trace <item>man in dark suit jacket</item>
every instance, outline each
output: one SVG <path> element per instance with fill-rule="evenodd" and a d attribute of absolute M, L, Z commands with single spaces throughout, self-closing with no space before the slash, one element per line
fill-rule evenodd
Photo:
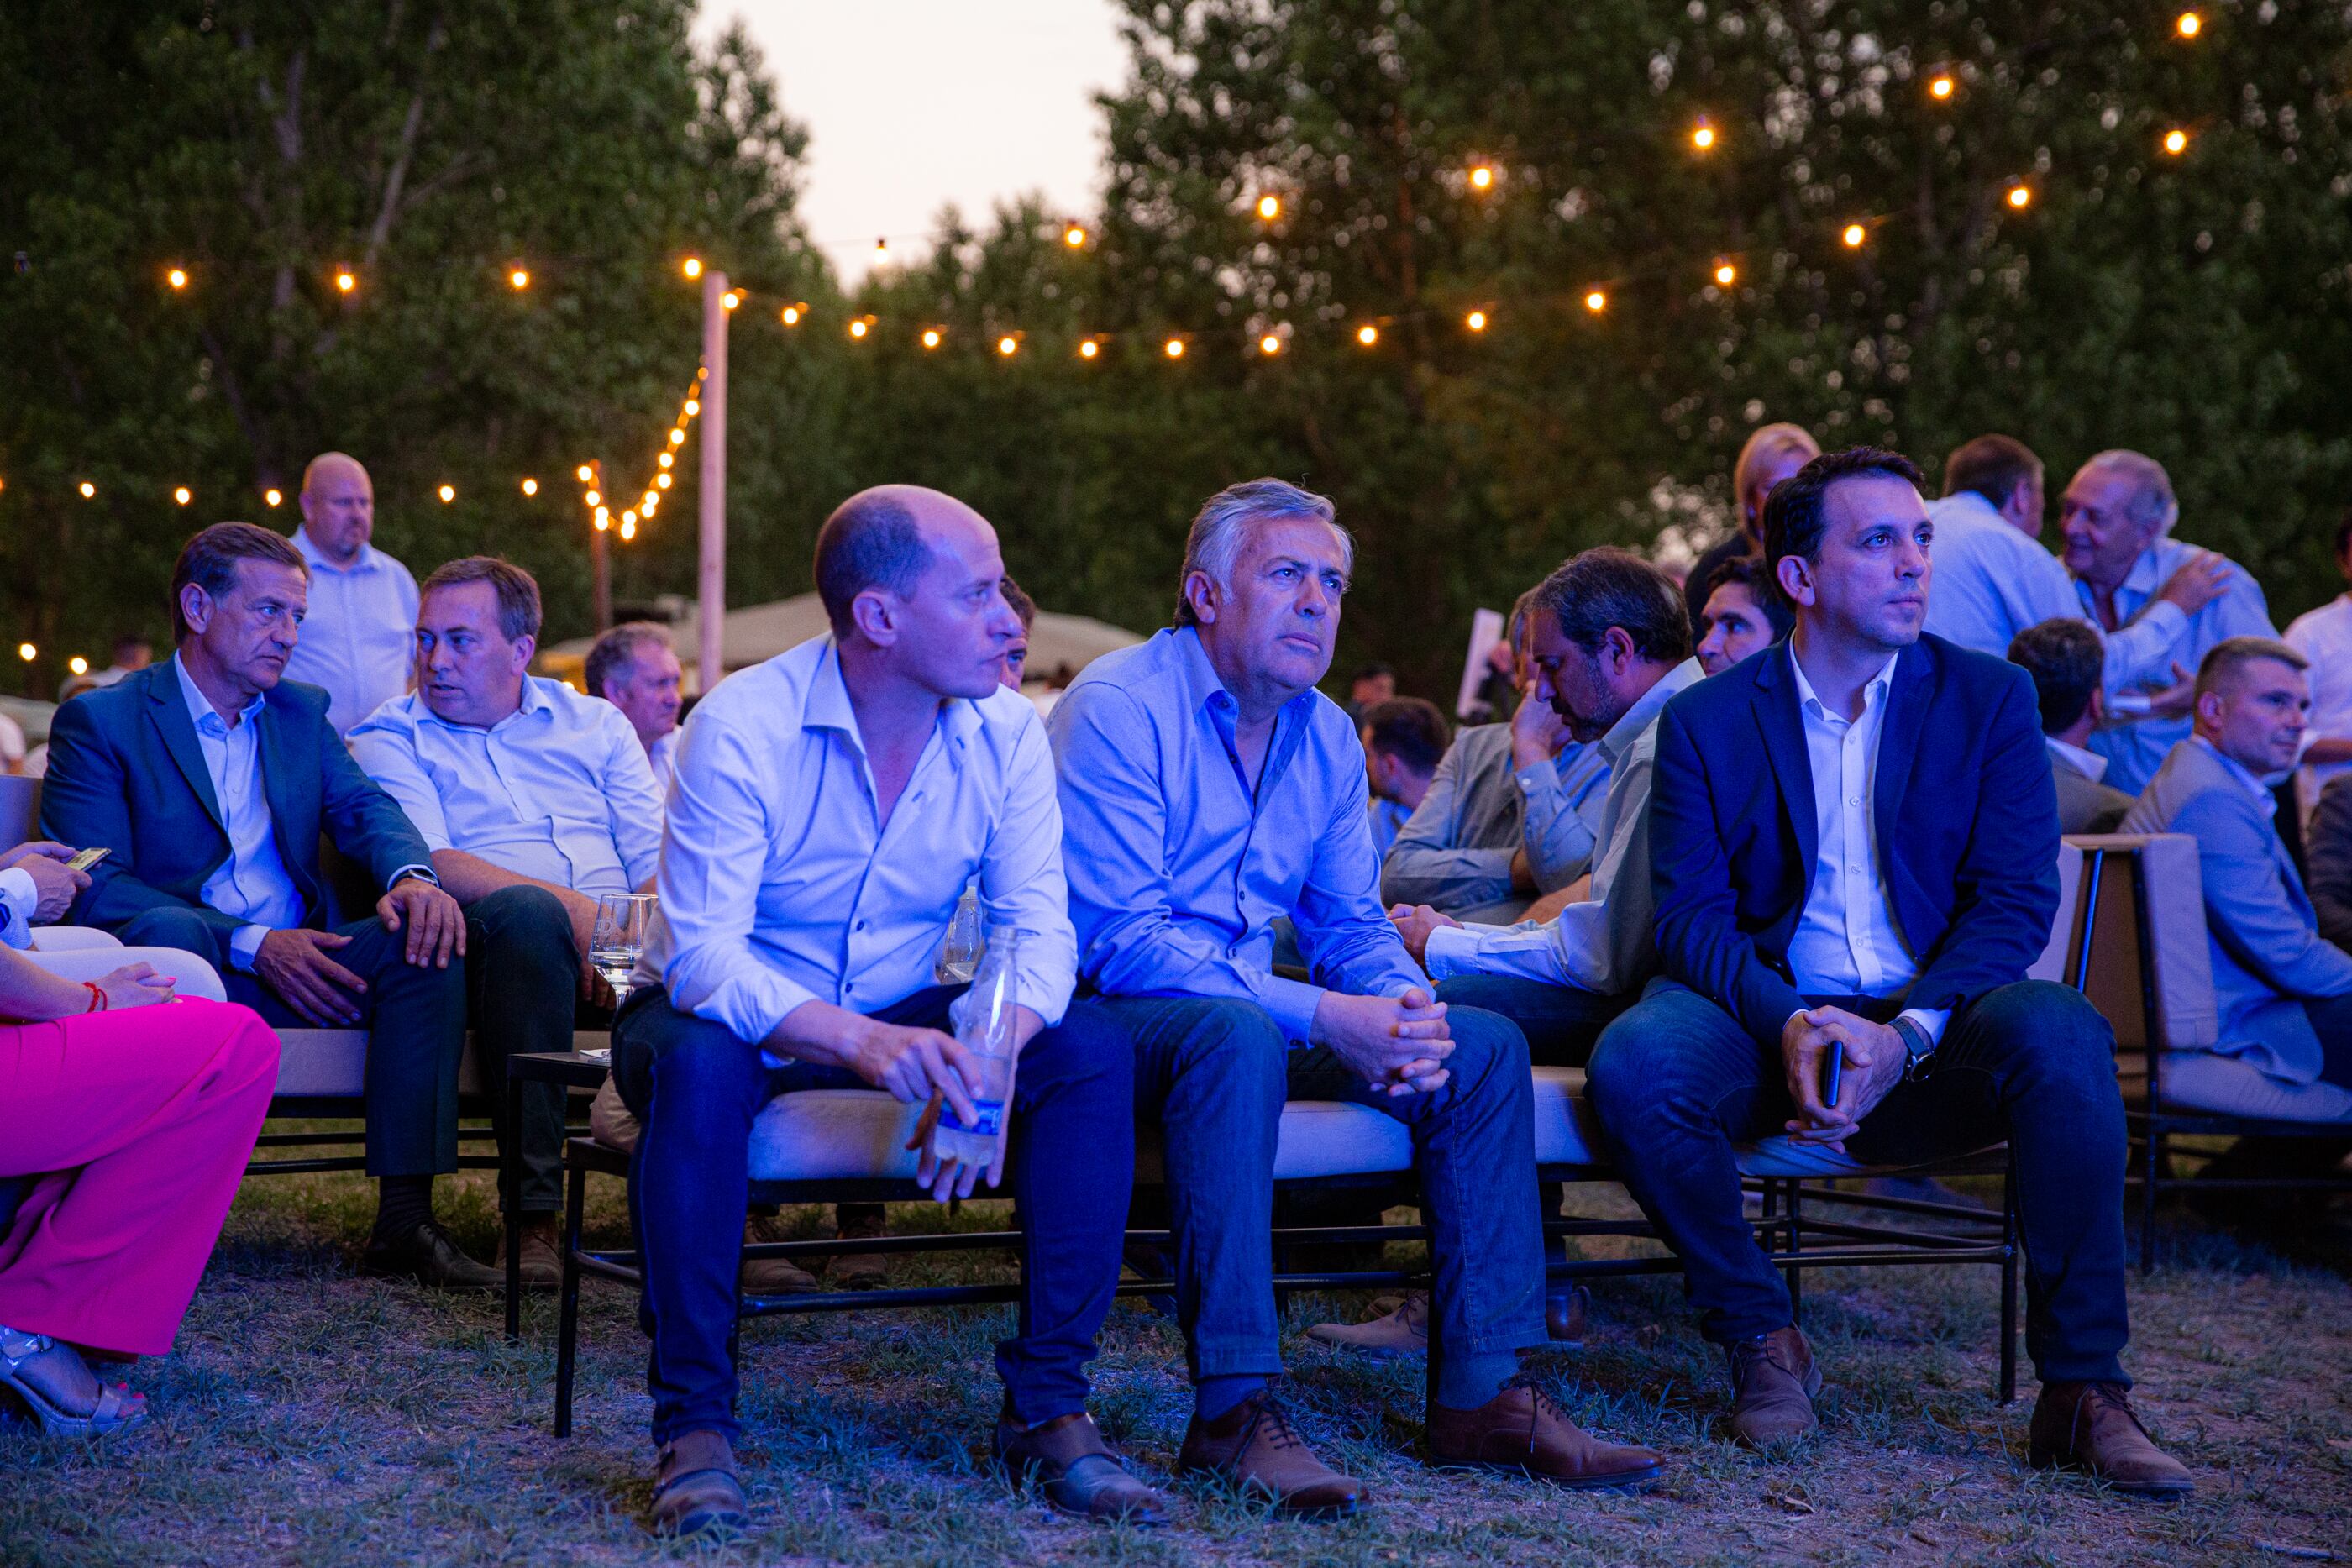
<path fill-rule="evenodd" d="M 2009 662 L 2025 669 L 2033 683 L 2040 720 L 2049 757 L 2062 834 L 2102 834 L 2116 831 L 2136 799 L 2103 782 L 2108 759 L 2088 749 L 2087 742 L 2105 716 L 2101 685 L 2105 653 L 2102 641 L 2087 622 L 2075 618 L 2056 618 L 2024 628 L 2012 640 L 2006 653 Z"/>
<path fill-rule="evenodd" d="M 1922 633 L 1932 533 L 1913 466 L 1896 455 L 1864 448 L 1816 459 L 1775 489 L 1766 509 L 1767 559 L 1776 585 L 1797 608 L 1791 641 L 1672 698 L 1660 716 L 1651 824 L 1660 977 L 1603 1035 L 1589 1067 L 1589 1090 L 1628 1186 L 1681 1259 L 1707 1336 L 1727 1347 L 1734 1387 L 1733 1435 L 1755 1447 L 1810 1432 L 1820 1375 L 1780 1281 L 1743 1217 L 1734 1144 L 1783 1132 L 1870 1164 L 1919 1161 L 2007 1141 L 2016 1155 L 2029 1273 L 2028 1344 L 2044 1385 L 2031 1427 L 2036 1463 L 2081 1465 L 2120 1490 L 2174 1496 L 2189 1490 L 2189 1474 L 2154 1446 L 2130 1412 L 2119 1354 L 2127 1337 L 2122 1223 L 2125 1132 L 2109 1026 L 2077 992 L 2022 977 L 2047 943 L 2057 903 L 2058 825 L 2032 690 L 2022 671 Z M 1839 1094 L 1828 1097 L 1822 1069 L 1832 1051 L 1843 1057 Z"/>
<path fill-rule="evenodd" d="M 457 1081 L 465 1026 L 462 910 L 435 882 L 429 850 L 395 803 L 359 769 L 326 720 L 327 693 L 279 679 L 306 604 L 304 561 L 281 537 L 243 522 L 206 528 L 184 549 L 173 579 L 176 655 L 58 710 L 41 806 L 45 830 L 75 844 L 109 848 L 75 904 L 75 918 L 134 944 L 182 948 L 203 956 L 223 975 L 230 999 L 257 1009 L 273 1027 L 365 1028 L 366 1170 L 380 1180 L 380 1210 L 362 1270 L 467 1288 L 497 1289 L 503 1276 L 467 1259 L 431 1217 L 433 1175 L 457 1169 Z M 383 892 L 371 917 L 341 925 L 319 860 L 321 831 Z"/>

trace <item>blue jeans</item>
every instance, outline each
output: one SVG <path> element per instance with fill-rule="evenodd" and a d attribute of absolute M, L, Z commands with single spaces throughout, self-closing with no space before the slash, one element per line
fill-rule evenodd
<path fill-rule="evenodd" d="M 1226 998 L 1100 998 L 1135 1041 L 1135 1117 L 1160 1124 L 1176 1257 L 1177 1306 L 1193 1377 L 1279 1374 L 1281 1365 L 1272 1287 L 1273 1176 L 1280 1115 L 1287 1098 L 1343 1101 L 1372 1106 L 1405 1124 L 1412 1136 L 1434 1258 L 1433 1354 L 1511 1352 L 1544 1343 L 1542 1235 L 1532 1173 L 1531 1085 L 1526 1041 L 1506 1019 L 1464 1008 L 1449 1012 L 1454 1045 L 1448 1082 L 1433 1095 L 1376 1096 L 1326 1049 L 1290 1051 L 1283 1031 L 1258 1003 Z"/>
<path fill-rule="evenodd" d="M 652 1341 L 648 1374 L 656 1444 L 697 1429 L 740 1435 L 734 1411 L 737 1375 L 729 1349 L 738 1308 L 737 1277 L 749 1195 L 748 1141 L 756 1114 L 776 1094 L 817 1088 L 870 1088 L 848 1070 L 796 1063 L 767 1069 L 758 1050 L 719 1025 L 675 1009 L 661 987 L 646 987 L 631 996 L 614 1025 L 614 1073 L 622 1098 L 643 1123 L 629 1182 L 632 1215 L 643 1262 L 642 1322 Z M 1073 1001 L 1060 1025 L 1039 1032 L 1024 1050 L 1016 1072 L 1007 1177 L 1024 1233 L 1018 1334 L 999 1343 L 995 1359 L 1012 1413 L 1033 1424 L 1083 1410 L 1088 1387 L 1084 1370 L 1114 1294 L 1133 1169 L 1131 1054 L 1127 1040 L 1100 1007 Z M 926 988 L 871 1016 L 890 1024 L 944 1029 L 961 987 Z"/>
<path fill-rule="evenodd" d="M 2049 982 L 2021 981 L 1990 990 L 1950 1019 L 1930 1077 L 1896 1086 L 1862 1122 L 1847 1150 L 1864 1163 L 1906 1163 L 1958 1155 L 2006 1140 L 2012 1153 L 2027 1270 L 2027 1347 L 2043 1381 L 2126 1382 L 2118 1357 L 2127 1337 L 2122 1211 L 2126 1142 L 2110 1026 L 2078 992 Z M 1793 1314 L 1784 1282 L 1759 1248 L 1744 1215 L 1734 1144 L 1780 1134 L 1792 1113 L 1779 1041 L 1757 1041 L 1721 1006 L 1663 977 L 1604 1032 L 1588 1068 L 1588 1088 L 1622 1179 L 1685 1267 L 1686 1287 L 1708 1339 L 1726 1345 L 1790 1326 Z M 1895 1004 L 1865 1001 L 1853 1009 L 1889 1018 Z"/>
<path fill-rule="evenodd" d="M 1570 986 L 1551 984 L 1517 976 L 1477 974 L 1451 977 L 1437 987 L 1436 998 L 1453 1009 L 1474 1008 L 1501 1015 L 1518 1027 L 1527 1039 L 1530 1058 L 1536 1066 L 1584 1067 L 1603 1029 L 1633 1003 L 1633 996 L 1602 996 Z"/>

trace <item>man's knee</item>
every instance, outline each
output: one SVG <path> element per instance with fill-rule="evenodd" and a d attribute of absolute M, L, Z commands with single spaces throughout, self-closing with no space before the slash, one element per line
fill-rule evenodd
<path fill-rule="evenodd" d="M 2027 980 L 2000 987 L 1980 998 L 1970 1011 L 1970 1025 L 1980 1031 L 1989 1050 L 2001 1061 L 2032 1063 L 2039 1075 L 2093 1091 L 2111 1089 L 2116 1082 L 2115 1039 L 2112 1025 L 2081 992 L 2055 982 Z"/>
<path fill-rule="evenodd" d="M 1530 1091 L 1531 1071 L 1529 1049 L 1525 1034 L 1517 1025 L 1501 1014 L 1470 1007 L 1449 1008 L 1447 1018 L 1453 1048 L 1444 1063 L 1460 1094 L 1527 1095 Z"/>
<path fill-rule="evenodd" d="M 632 1010 L 614 1030 L 614 1074 L 625 1103 L 641 1119 L 684 1117 L 695 1120 L 736 1110 L 747 1118 L 754 1113 L 767 1076 L 758 1051 L 721 1025 L 673 1009 L 664 997 Z"/>
<path fill-rule="evenodd" d="M 1023 1072 L 1027 1072 L 1033 1061 L 1041 1072 L 1073 1082 L 1082 1080 L 1108 1098 L 1121 1103 L 1132 1097 L 1133 1044 L 1127 1031 L 1108 1009 L 1094 1001 L 1072 1000 L 1059 1023 L 1040 1032 L 1024 1051 Z"/>
<path fill-rule="evenodd" d="M 1671 1093 L 1675 1076 L 1665 1070 L 1673 1030 L 1671 1007 L 1646 1000 L 1621 1015 L 1601 1032 L 1586 1068 L 1585 1095 L 1604 1122 L 1613 1126 L 1626 1126 L 1645 1111 L 1661 1108 Z"/>
<path fill-rule="evenodd" d="M 1266 1009 L 1255 1002 L 1218 999 L 1198 1003 L 1179 1051 L 1182 1070 L 1268 1086 L 1278 1099 L 1286 1078 L 1289 1041 Z"/>
<path fill-rule="evenodd" d="M 509 961 L 537 958 L 576 966 L 578 956 L 571 913 L 552 891 L 533 885 L 517 885 L 500 889 L 475 902 L 467 911 L 469 938 L 484 939 L 499 956 Z"/>
<path fill-rule="evenodd" d="M 159 908 L 144 912 L 118 929 L 115 936 L 126 946 L 158 946 L 191 952 L 208 958 L 220 948 L 212 926 L 192 909 Z"/>

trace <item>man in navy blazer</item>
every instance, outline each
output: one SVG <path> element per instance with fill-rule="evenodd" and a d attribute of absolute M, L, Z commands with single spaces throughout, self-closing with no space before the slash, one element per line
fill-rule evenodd
<path fill-rule="evenodd" d="M 304 561 L 281 537 L 246 523 L 206 528 L 184 549 L 173 576 L 176 654 L 58 711 L 41 805 L 45 830 L 76 844 L 109 848 L 75 905 L 75 918 L 132 943 L 196 952 L 223 974 L 230 999 L 254 1008 L 276 1028 L 367 1028 L 365 1167 L 381 1183 L 378 1218 L 362 1270 L 466 1288 L 497 1289 L 503 1276 L 467 1259 L 431 1217 L 433 1175 L 457 1169 L 457 1082 L 465 1023 L 462 910 L 435 882 L 428 849 L 394 801 L 361 771 L 326 720 L 327 693 L 280 678 L 307 601 Z M 383 892 L 372 915 L 343 925 L 320 865 L 321 831 Z"/>
<path fill-rule="evenodd" d="M 1733 1436 L 1753 1447 L 1810 1432 L 1821 1376 L 1782 1285 L 1743 1216 L 1734 1144 L 1781 1132 L 1870 1164 L 1917 1162 L 2007 1142 L 2014 1154 L 2029 1269 L 2028 1345 L 2044 1386 L 2031 1426 L 2034 1462 L 2082 1466 L 2122 1490 L 2174 1497 L 2190 1489 L 2189 1472 L 2156 1448 L 2130 1412 L 2119 1355 L 2127 1337 L 2122 1224 L 2125 1132 L 2109 1026 L 2076 991 L 2023 977 L 2048 941 L 2057 904 L 2055 801 L 2031 679 L 2004 662 L 1923 634 L 1933 532 L 1911 464 L 1890 453 L 1863 447 L 1815 459 L 1773 491 L 1766 509 L 1767 559 L 1775 586 L 1796 608 L 1791 638 L 1675 695 L 1660 715 L 1651 824 L 1660 977 L 1603 1033 L 1589 1068 L 1589 1090 L 1628 1186 L 1685 1266 L 1688 1292 L 1731 1363 Z M 1834 1096 L 1822 1070 L 1833 1052 L 1843 1064 Z"/>

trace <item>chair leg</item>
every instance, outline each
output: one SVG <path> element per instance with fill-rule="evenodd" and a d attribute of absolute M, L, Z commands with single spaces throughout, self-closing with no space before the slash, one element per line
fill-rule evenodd
<path fill-rule="evenodd" d="M 2155 1261 L 2155 1232 L 2158 1174 L 2162 1165 L 2162 1133 L 2151 1123 L 2145 1143 L 2140 1244 L 2140 1271 L 2144 1279 L 2152 1274 Z"/>
<path fill-rule="evenodd" d="M 510 1075 L 505 1092 L 507 1109 L 506 1124 L 509 1134 L 506 1148 L 499 1153 L 501 1208 L 507 1255 L 505 1265 L 505 1334 L 509 1343 L 520 1339 L 520 1250 L 515 1231 L 520 1217 L 520 1133 L 523 1084 L 520 1079 Z"/>
<path fill-rule="evenodd" d="M 573 1163 L 569 1169 L 561 1276 L 554 1437 L 566 1439 L 571 1434 L 578 1326 L 580 1273 L 578 1260 L 583 1218 L 586 1167 Z"/>
<path fill-rule="evenodd" d="M 1998 1402 L 2006 1405 L 2015 1400 L 2017 1381 L 2017 1315 L 2019 1283 L 2019 1229 L 2014 1161 L 2002 1176 L 2002 1241 L 2000 1364 Z"/>
<path fill-rule="evenodd" d="M 1785 1207 L 1787 1223 L 1788 1250 L 1792 1254 L 1801 1252 L 1801 1183 L 1791 1179 L 1788 1184 Z M 1792 1325 L 1801 1325 L 1803 1303 L 1802 1270 L 1792 1262 L 1784 1270 L 1790 1298 Z"/>

